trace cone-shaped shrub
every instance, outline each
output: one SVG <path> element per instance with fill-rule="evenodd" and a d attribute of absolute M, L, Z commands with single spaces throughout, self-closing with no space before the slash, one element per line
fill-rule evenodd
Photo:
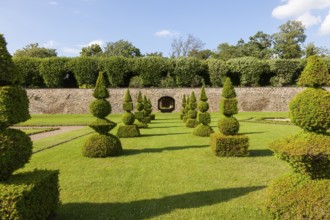
<path fill-rule="evenodd" d="M 152 112 L 153 108 L 152 103 L 149 97 L 148 99 L 148 103 L 150 111 L 150 112 L 149 116 L 150 120 L 155 120 L 155 114 L 152 114 Z"/>
<path fill-rule="evenodd" d="M 298 81 L 298 85 L 310 87 L 294 97 L 289 104 L 289 115 L 293 123 L 301 127 L 304 131 L 288 138 L 276 141 L 269 147 L 274 151 L 276 156 L 288 162 L 292 167 L 295 173 L 274 181 L 268 188 L 267 193 L 266 209 L 270 214 L 276 218 L 287 219 L 301 218 L 308 219 L 329 219 L 330 183 L 330 135 L 327 131 L 330 127 L 330 93 L 320 87 L 329 83 L 329 75 L 325 69 L 322 59 L 316 56 L 312 56 L 308 58 L 306 66 Z"/>
<path fill-rule="evenodd" d="M 184 110 L 185 110 L 185 115 L 183 117 L 183 122 L 186 123 L 189 118 L 188 113 L 190 109 L 190 98 L 191 97 L 187 96 L 186 103 Z"/>
<path fill-rule="evenodd" d="M 127 89 L 126 93 L 125 93 L 123 105 L 123 110 L 125 111 L 122 116 L 122 122 L 125 124 L 120 126 L 119 127 L 117 131 L 117 136 L 120 137 L 135 137 L 140 136 L 140 132 L 138 126 L 134 124 L 135 119 L 135 115 L 132 113 L 131 112 L 133 109 L 133 105 L 131 96 L 129 90 Z"/>
<path fill-rule="evenodd" d="M 151 111 L 151 106 L 148 101 L 147 97 L 144 94 L 143 102 L 144 108 L 143 113 L 144 111 L 144 119 L 143 119 L 145 123 L 149 123 L 151 122 L 150 120 L 150 116 L 152 109 Z"/>
<path fill-rule="evenodd" d="M 105 118 L 111 113 L 111 107 L 110 103 L 105 99 L 109 97 L 109 94 L 106 88 L 104 79 L 102 71 L 101 73 L 100 71 L 97 81 L 93 95 L 97 100 L 92 101 L 90 105 L 90 112 L 97 118 L 94 122 L 90 124 L 90 127 L 95 130 L 98 134 L 91 136 L 85 143 L 83 147 L 83 155 L 87 157 L 100 157 L 117 156 L 122 153 L 122 146 L 119 138 L 115 136 L 108 133 L 111 130 L 116 126 L 116 123 L 111 121 Z"/>
<path fill-rule="evenodd" d="M 197 102 L 196 97 L 194 91 L 193 91 L 190 96 L 189 101 L 189 110 L 187 114 L 188 114 L 188 118 L 186 122 L 186 127 L 195 128 L 198 124 L 197 117 L 197 113 L 198 113 L 196 109 L 197 109 Z"/>
<path fill-rule="evenodd" d="M 204 85 L 203 84 L 201 91 L 199 99 L 198 108 L 199 109 L 198 116 L 198 120 L 199 124 L 194 128 L 193 134 L 197 136 L 203 136 L 201 137 L 210 136 L 210 134 L 214 132 L 212 128 L 208 125 L 211 123 L 211 117 L 209 112 L 207 112 L 209 108 L 208 102 L 207 101 L 208 99 L 206 94 Z"/>
<path fill-rule="evenodd" d="M 180 117 L 181 120 L 183 120 L 183 117 L 186 116 L 186 108 L 185 110 L 186 104 L 186 100 L 187 102 L 186 97 L 184 93 L 182 100 L 182 107 Z"/>
<path fill-rule="evenodd" d="M 220 112 L 222 115 L 218 122 L 218 127 L 221 134 L 211 134 L 211 148 L 215 154 L 215 155 L 228 157 L 229 156 L 247 156 L 249 143 L 248 142 L 248 137 L 244 135 L 238 135 L 237 133 L 239 130 L 239 123 L 237 119 L 233 115 L 238 113 L 236 93 L 232 84 L 230 78 L 227 78 L 224 84 L 222 93 L 222 97 L 220 101 Z"/>

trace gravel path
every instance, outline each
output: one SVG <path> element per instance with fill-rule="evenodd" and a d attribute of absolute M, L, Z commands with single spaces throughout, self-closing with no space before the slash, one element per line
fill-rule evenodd
<path fill-rule="evenodd" d="M 40 127 L 34 126 L 32 127 L 15 127 L 16 129 L 23 128 L 58 128 L 58 130 L 51 131 L 47 132 L 40 133 L 32 135 L 30 135 L 31 140 L 33 141 L 42 139 L 48 137 L 53 136 L 59 134 L 65 133 L 71 131 L 81 129 L 87 127 L 85 126 L 62 126 L 44 127 Z"/>

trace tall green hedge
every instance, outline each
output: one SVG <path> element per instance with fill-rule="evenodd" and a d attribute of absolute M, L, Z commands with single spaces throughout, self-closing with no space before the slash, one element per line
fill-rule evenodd
<path fill-rule="evenodd" d="M 47 87 L 55 88 L 59 88 L 64 87 L 64 80 L 68 73 L 69 75 L 69 70 L 67 64 L 69 60 L 68 58 L 62 58 L 64 57 L 56 58 L 58 57 L 53 57 L 51 58 L 45 58 L 41 60 L 39 67 L 40 75 L 42 76 Z"/>
<path fill-rule="evenodd" d="M 301 72 L 303 69 L 303 64 L 302 60 L 294 59 L 275 59 L 273 60 L 269 60 L 268 63 L 270 67 L 270 76 L 268 73 L 268 76 L 272 77 L 268 80 L 272 86 L 279 86 L 294 85 Z"/>
<path fill-rule="evenodd" d="M 100 70 L 107 73 L 108 79 L 111 88 L 112 87 L 128 87 L 131 76 L 132 78 L 133 67 L 131 59 L 130 59 L 123 57 L 119 57 L 113 56 L 115 57 L 100 58 L 98 59 L 99 65 Z"/>
<path fill-rule="evenodd" d="M 95 58 L 85 57 L 78 57 L 76 58 L 72 58 L 68 63 L 68 68 L 73 72 L 76 79 L 79 87 L 82 88 L 94 87 L 96 83 L 96 80 L 100 71 L 99 72 L 99 67 L 98 63 L 99 59 Z"/>
<path fill-rule="evenodd" d="M 208 70 L 210 77 L 210 79 L 212 86 L 217 87 L 219 87 L 223 85 L 225 81 L 229 70 L 225 61 L 217 59 L 209 59 L 207 62 L 208 66 Z"/>
<path fill-rule="evenodd" d="M 13 61 L 16 67 L 18 72 L 22 74 L 23 81 L 22 82 L 22 86 L 30 88 L 42 87 L 46 87 L 44 80 L 40 73 L 39 68 L 39 66 L 43 59 L 38 58 L 24 57 L 13 57 Z"/>

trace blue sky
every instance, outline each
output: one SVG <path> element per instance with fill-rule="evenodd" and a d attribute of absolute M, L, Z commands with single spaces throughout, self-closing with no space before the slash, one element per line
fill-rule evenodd
<path fill-rule="evenodd" d="M 170 55 L 172 39 L 181 37 L 185 39 L 189 33 L 206 44 L 204 49 L 215 50 L 220 43 L 226 43 L 235 44 L 241 38 L 247 41 L 249 37 L 260 31 L 270 34 L 277 32 L 279 26 L 289 20 L 300 20 L 307 26 L 306 32 L 307 36 L 306 43 L 313 42 L 318 46 L 323 46 L 330 49 L 330 0 L 197 0 L 67 0 L 0 0 L 0 33 L 4 34 L 9 52 L 13 54 L 17 50 L 31 43 L 38 43 L 42 46 L 56 49 L 59 56 L 78 56 L 82 47 L 94 43 L 99 43 L 103 48 L 107 42 L 113 42 L 123 39 L 131 42 L 144 53 L 163 52 L 164 57 Z"/>

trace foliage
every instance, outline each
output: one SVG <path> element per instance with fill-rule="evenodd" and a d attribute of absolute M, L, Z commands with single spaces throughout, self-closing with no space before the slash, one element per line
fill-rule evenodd
<path fill-rule="evenodd" d="M 274 59 L 268 61 L 270 68 L 270 74 L 273 75 L 270 79 L 270 82 L 272 86 L 283 86 L 290 85 L 294 84 L 302 70 L 302 64 L 301 60 L 295 59 Z"/>
<path fill-rule="evenodd" d="M 315 56 L 309 56 L 307 60 L 307 64 L 304 69 L 298 80 L 297 84 L 300 86 L 315 87 L 325 86 L 330 85 L 330 75 L 328 71 L 328 68 L 326 64 L 322 59 L 322 58 Z"/>
<path fill-rule="evenodd" d="M 176 81 L 176 85 L 179 87 L 192 87 L 201 86 L 202 84 L 203 78 L 205 82 L 209 82 L 207 71 L 207 65 L 201 61 L 196 58 L 192 58 L 190 57 L 188 58 L 180 58 L 176 59 L 176 65 L 174 70 L 174 74 Z"/>
<path fill-rule="evenodd" d="M 0 87 L 0 129 L 6 128 L 7 127 L 11 125 L 26 121 L 26 120 L 30 119 L 30 116 L 28 108 L 29 108 L 29 101 L 25 90 L 19 87 L 9 86 L 3 86 L 5 87 Z"/>
<path fill-rule="evenodd" d="M 46 219 L 53 215 L 60 203 L 59 198 L 59 188 L 58 177 L 59 173 L 58 171 L 42 170 L 37 170 L 30 172 L 20 173 L 13 176 L 7 181 L 0 184 L 0 215 L 2 219 Z"/>
<path fill-rule="evenodd" d="M 26 46 L 22 49 L 20 50 L 16 50 L 14 54 L 14 57 L 27 57 L 42 58 L 57 57 L 57 54 L 56 49 L 51 49 L 43 47 L 39 47 L 39 44 L 37 43 L 33 43 Z"/>
<path fill-rule="evenodd" d="M 168 70 L 168 68 L 167 59 L 166 59 L 159 57 L 144 57 L 142 58 L 137 58 L 135 61 L 135 70 L 134 72 L 138 74 L 141 78 L 143 82 L 143 86 L 146 87 L 156 87 L 160 85 L 162 79 L 167 76 Z"/>
<path fill-rule="evenodd" d="M 0 156 L 1 160 L 0 161 L 0 181 L 8 179 L 13 172 L 18 169 L 23 167 L 29 160 L 32 154 L 32 143 L 29 137 L 23 132 L 19 130 L 13 129 L 6 129 L 1 131 L 0 132 Z"/>
<path fill-rule="evenodd" d="M 224 116 L 220 118 L 218 122 L 218 127 L 220 132 L 226 135 L 232 135 L 236 134 L 239 130 L 239 124 L 238 120 L 234 117 L 228 117 Z"/>
<path fill-rule="evenodd" d="M 134 124 L 130 124 L 132 125 L 119 126 L 118 130 L 117 131 L 117 136 L 121 138 L 136 137 L 140 136 L 140 132 L 138 126 Z"/>
<path fill-rule="evenodd" d="M 277 33 L 273 34 L 274 42 L 274 47 L 275 53 L 279 55 L 279 57 L 283 59 L 288 59 L 299 58 L 303 55 L 302 54 L 301 44 L 305 42 L 306 36 L 304 32 L 305 28 L 301 21 L 288 20 L 285 24 L 284 24 L 279 27 L 280 31 Z"/>
<path fill-rule="evenodd" d="M 242 57 L 240 58 L 234 58 L 227 61 L 227 63 L 229 70 L 231 76 L 239 78 L 240 84 L 240 85 L 245 86 L 255 86 L 259 85 L 260 79 L 260 77 L 263 73 L 268 71 L 268 65 L 256 58 L 252 57 Z"/>
<path fill-rule="evenodd" d="M 129 87 L 134 88 L 143 88 L 143 79 L 139 76 L 136 76 L 132 77 L 129 83 Z"/>
<path fill-rule="evenodd" d="M 195 128 L 198 124 L 198 120 L 197 122 L 196 118 L 188 118 L 186 121 L 186 127 L 191 128 Z"/>
<path fill-rule="evenodd" d="M 75 57 L 77 58 L 72 58 L 68 63 L 68 68 L 73 72 L 76 79 L 79 87 L 90 87 L 95 85 L 99 72 L 100 72 L 97 58 L 85 57 Z"/>
<path fill-rule="evenodd" d="M 199 112 L 198 115 L 198 122 L 202 124 L 207 125 L 211 123 L 211 116 L 209 112 Z"/>
<path fill-rule="evenodd" d="M 209 75 L 210 77 L 210 81 L 213 87 L 218 87 L 222 86 L 226 78 L 228 71 L 229 71 L 225 61 L 220 60 L 218 59 L 208 59 L 207 62 Z"/>
<path fill-rule="evenodd" d="M 7 44 L 3 35 L 1 33 L 0 36 L 0 59 L 1 57 L 0 64 L 0 86 L 10 85 L 19 83 L 22 79 L 21 73 L 17 71 L 10 55 L 6 47 Z"/>
<path fill-rule="evenodd" d="M 222 91 L 222 97 L 227 98 L 236 98 L 236 93 L 231 81 L 230 78 L 227 77 L 224 84 Z"/>
<path fill-rule="evenodd" d="M 86 47 L 83 47 L 80 53 L 81 56 L 84 57 L 95 57 L 102 56 L 103 52 L 102 49 L 99 44 L 93 44 Z"/>
<path fill-rule="evenodd" d="M 326 178 L 330 179 L 330 135 L 317 134 L 310 132 L 304 132 L 293 136 L 279 140 L 273 143 L 269 148 L 273 149 L 277 156 L 278 157 L 288 162 L 293 168 L 295 172 L 305 175 L 309 176 L 313 179 L 322 178 Z"/>
<path fill-rule="evenodd" d="M 64 82 L 65 78 L 69 71 L 68 67 L 67 66 L 67 62 L 70 60 L 67 58 L 63 58 L 53 57 L 51 58 L 47 58 L 41 59 L 41 61 L 39 67 L 39 72 L 43 79 L 47 87 L 63 88 L 64 86 Z"/>
<path fill-rule="evenodd" d="M 94 99 L 96 100 L 92 101 L 89 107 L 90 108 L 90 112 L 96 117 L 102 119 L 104 118 L 111 113 L 111 107 L 110 103 L 106 100 L 102 99 Z"/>
<path fill-rule="evenodd" d="M 309 131 L 321 133 L 325 133 L 330 127 L 330 94 L 327 90 L 321 89 L 308 88 L 302 92 L 298 94 L 293 98 L 289 104 L 290 113 L 289 116 L 292 122 L 293 123 L 307 131 Z"/>
<path fill-rule="evenodd" d="M 272 219 L 282 219 L 286 220 L 297 219 L 329 219 L 330 217 L 329 207 L 330 195 L 330 179 L 316 180 L 312 180 L 308 177 L 296 174 L 288 174 L 276 180 L 267 188 L 265 204 L 266 210 L 271 216 Z"/>
<path fill-rule="evenodd" d="M 122 120 L 125 125 L 133 125 L 135 120 L 135 117 L 133 113 L 129 112 L 126 112 L 122 114 Z"/>
<path fill-rule="evenodd" d="M 83 155 L 86 157 L 90 157 L 97 158 L 101 157 L 118 156 L 122 153 L 122 146 L 120 140 L 115 136 L 111 134 L 97 134 L 90 136 L 90 137 L 85 143 L 83 147 Z"/>
<path fill-rule="evenodd" d="M 221 133 L 214 133 L 210 135 L 211 139 L 211 148 L 214 153 L 216 156 L 225 157 L 232 157 L 232 156 L 236 157 L 247 156 L 248 154 L 248 148 L 249 146 L 248 137 L 244 135 L 225 135 Z"/>
<path fill-rule="evenodd" d="M 198 136 L 205 137 L 209 137 L 210 135 L 211 134 L 215 132 L 213 130 L 210 126 L 206 125 L 205 125 L 201 123 L 202 124 L 199 124 L 195 127 L 193 131 L 193 135 Z"/>
<path fill-rule="evenodd" d="M 124 40 L 118 40 L 120 41 L 112 42 L 108 42 L 105 48 L 104 49 L 104 56 L 120 56 L 128 58 L 136 57 L 140 57 L 141 55 L 140 50 L 134 46 L 131 42 Z"/>
<path fill-rule="evenodd" d="M 13 57 L 13 61 L 16 67 L 18 73 L 19 72 L 22 76 L 22 86 L 27 87 L 33 88 L 40 87 L 45 87 L 45 83 L 43 78 L 40 73 L 39 68 L 39 66 L 43 59 L 38 58 L 24 57 Z"/>
<path fill-rule="evenodd" d="M 93 93 L 93 97 L 97 99 L 104 99 L 109 98 L 109 93 L 105 85 L 105 83 L 104 76 L 102 72 L 100 72 L 96 82 L 95 88 Z"/>
<path fill-rule="evenodd" d="M 225 115 L 228 116 L 230 116 L 238 113 L 237 100 L 236 98 L 222 98 L 220 101 L 220 112 Z"/>
<path fill-rule="evenodd" d="M 126 57 L 116 56 L 110 56 L 112 57 L 98 58 L 99 63 L 99 67 L 102 71 L 107 73 L 108 77 L 108 80 L 111 87 L 127 87 L 129 83 L 129 81 L 133 73 L 133 68 L 132 59 L 124 58 Z"/>

